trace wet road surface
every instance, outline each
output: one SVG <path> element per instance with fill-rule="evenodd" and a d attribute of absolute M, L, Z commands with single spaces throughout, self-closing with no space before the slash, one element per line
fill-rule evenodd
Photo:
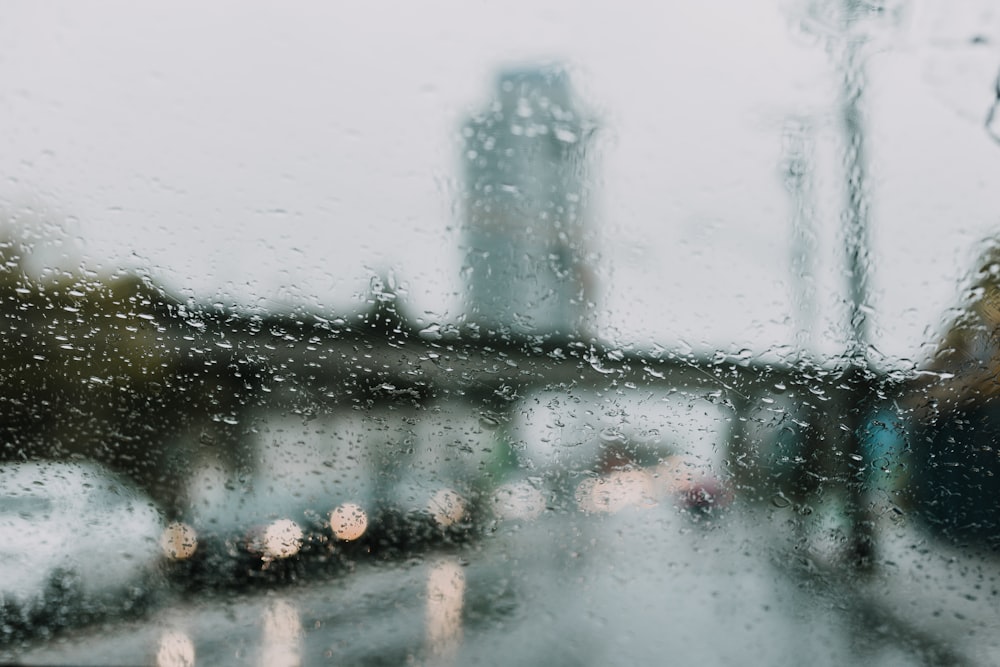
<path fill-rule="evenodd" d="M 794 543 L 777 537 L 769 522 L 736 509 L 708 520 L 666 505 L 647 508 L 631 508 L 611 516 L 548 512 L 535 520 L 497 523 L 489 536 L 468 544 L 383 563 L 362 562 L 337 576 L 242 589 L 168 593 L 156 610 L 137 620 L 110 623 L 23 647 L 5 657 L 23 664 L 177 665 L 625 665 L 674 663 L 696 665 L 874 665 L 989 664 L 997 648 L 988 636 L 996 624 L 995 603 L 966 591 L 982 587 L 985 575 L 969 571 L 981 560 L 962 564 L 899 540 L 888 544 L 889 574 L 855 582 L 796 557 Z M 956 616 L 947 596 L 966 601 Z"/>

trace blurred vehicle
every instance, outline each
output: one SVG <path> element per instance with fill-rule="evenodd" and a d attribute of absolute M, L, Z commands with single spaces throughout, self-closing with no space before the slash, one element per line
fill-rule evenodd
<path fill-rule="evenodd" d="M 260 432 L 250 445 L 261 463 L 259 471 L 237 478 L 217 462 L 205 462 L 189 482 L 189 502 L 174 530 L 185 538 L 183 548 L 168 550 L 179 580 L 212 585 L 227 585 L 244 582 L 250 577 L 294 574 L 303 560 L 322 563 L 334 560 L 337 553 L 354 547 L 366 534 L 375 503 L 363 450 L 356 446 L 350 429 L 338 429 L 324 418 L 308 422 L 276 414 L 262 420 Z"/>
<path fill-rule="evenodd" d="M 602 399 L 587 391 L 541 392 L 528 396 L 521 406 L 514 427 L 516 440 L 523 444 L 520 465 L 538 482 L 533 486 L 514 472 L 509 486 L 493 501 L 502 507 L 516 498 L 529 509 L 541 504 L 534 494 L 539 493 L 551 506 L 593 513 L 615 513 L 629 507 L 649 507 L 662 503 L 689 510 L 709 510 L 726 505 L 731 500 L 721 455 L 729 429 L 729 416 L 725 408 L 700 399 L 674 403 L 669 396 L 650 393 L 615 396 L 614 401 L 604 402 L 603 410 L 593 410 L 590 406 L 602 406 Z"/>
<path fill-rule="evenodd" d="M 159 509 L 131 483 L 96 464 L 41 461 L 0 464 L 0 598 L 0 642 L 26 632 L 75 624 L 110 614 L 134 611 L 155 591 L 161 552 L 158 542 L 164 526 Z"/>
<path fill-rule="evenodd" d="M 984 240 L 979 260 L 969 278 L 957 314 L 935 352 L 913 384 L 905 403 L 915 421 L 911 472 L 907 492 L 920 522 L 933 534 L 951 542 L 988 546 L 995 549 L 1000 543 L 1000 507 L 994 502 L 1000 490 L 1000 462 L 995 451 L 1000 432 L 1000 385 L 996 380 L 1000 366 L 1000 238 Z"/>
<path fill-rule="evenodd" d="M 193 480 L 192 506 L 174 526 L 175 533 L 185 536 L 185 548 L 169 550 L 167 554 L 182 581 L 223 585 L 239 583 L 262 572 L 284 573 L 288 568 L 285 563 L 296 561 L 306 554 L 328 555 L 331 540 L 330 517 L 339 507 L 329 495 L 306 489 L 301 483 L 283 476 L 256 475 L 242 484 L 235 484 L 218 470 L 205 470 Z"/>
<path fill-rule="evenodd" d="M 404 410 L 373 410 L 366 420 L 358 418 L 355 410 L 307 418 L 276 412 L 260 416 L 248 448 L 254 453 L 257 470 L 237 475 L 216 461 L 205 460 L 189 482 L 187 501 L 165 547 L 178 581 L 210 586 L 241 585 L 252 579 L 272 580 L 312 573 L 336 573 L 357 559 L 407 553 L 452 540 L 465 540 L 474 529 L 479 495 L 477 471 L 485 466 L 488 450 L 476 412 L 458 416 L 446 406 L 437 418 L 420 419 Z"/>

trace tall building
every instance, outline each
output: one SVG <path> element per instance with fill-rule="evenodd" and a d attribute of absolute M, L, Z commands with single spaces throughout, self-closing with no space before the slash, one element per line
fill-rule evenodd
<path fill-rule="evenodd" d="M 595 124 L 581 115 L 575 104 L 566 71 L 558 66 L 505 70 L 497 77 L 496 96 L 485 111 L 470 119 L 464 127 L 465 211 L 464 237 L 467 321 L 482 328 L 483 333 L 572 337 L 587 333 L 587 320 L 594 307 L 589 252 L 587 246 L 587 205 L 589 185 L 586 167 L 587 149 Z"/>

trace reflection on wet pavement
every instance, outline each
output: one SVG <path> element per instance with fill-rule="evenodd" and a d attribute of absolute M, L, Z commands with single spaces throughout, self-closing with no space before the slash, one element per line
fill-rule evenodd
<path fill-rule="evenodd" d="M 465 575 L 457 559 L 447 558 L 438 562 L 431 567 L 427 578 L 426 633 L 426 654 L 438 664 L 451 663 L 457 652 L 462 638 L 463 612 L 466 584 Z"/>
<path fill-rule="evenodd" d="M 966 658 L 904 625 L 891 625 L 832 577 L 808 573 L 804 562 L 792 563 L 787 555 L 796 551 L 776 538 L 778 525 L 788 520 L 784 509 L 771 512 L 775 530 L 737 506 L 714 518 L 661 503 L 652 507 L 626 507 L 616 514 L 544 513 L 537 519 L 499 520 L 491 537 L 439 553 L 388 562 L 364 562 L 344 576 L 240 592 L 208 593 L 171 600 L 147 619 L 89 631 L 20 656 L 25 664 L 104 664 L 108 661 L 147 664 L 154 655 L 157 667 L 212 665 L 554 664 L 591 665 L 660 664 L 665 656 L 686 664 L 833 665 L 990 664 Z M 907 548 L 892 554 L 898 569 L 934 565 L 933 560 Z M 898 596 L 890 579 L 876 579 L 869 590 L 873 597 Z M 981 637 L 997 624 L 979 615 L 974 626 Z M 932 575 L 955 586 L 969 578 L 956 571 L 950 579 Z M 969 602 L 970 618 L 982 603 Z"/>
<path fill-rule="evenodd" d="M 156 667 L 194 667 L 196 653 L 194 644 L 185 632 L 177 630 L 165 630 L 160 637 L 155 661 Z"/>
<path fill-rule="evenodd" d="M 275 600 L 265 611 L 263 616 L 261 649 L 258 664 L 262 667 L 298 667 L 302 664 L 300 653 L 300 641 L 303 631 L 299 612 L 293 604 L 285 600 Z"/>

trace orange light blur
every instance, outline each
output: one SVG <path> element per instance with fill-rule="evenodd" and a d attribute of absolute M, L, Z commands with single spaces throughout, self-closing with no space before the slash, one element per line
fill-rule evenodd
<path fill-rule="evenodd" d="M 197 533 L 191 526 L 182 522 L 171 522 L 161 534 L 159 541 L 161 548 L 168 558 L 175 560 L 184 560 L 191 557 L 196 551 L 198 546 Z"/>
<path fill-rule="evenodd" d="M 577 487 L 575 497 L 579 510 L 589 513 L 617 513 L 627 508 L 647 508 L 655 505 L 657 496 L 653 476 L 644 469 L 616 470 L 604 476 L 584 479 Z"/>
<path fill-rule="evenodd" d="M 354 503 L 344 503 L 331 511 L 329 518 L 329 525 L 335 537 L 340 540 L 349 541 L 359 539 L 366 532 L 368 525 L 368 517 L 366 512 L 358 505 Z"/>
<path fill-rule="evenodd" d="M 687 492 L 703 484 L 713 476 L 709 465 L 695 457 L 679 455 L 674 455 L 666 458 L 654 468 L 654 474 L 657 481 L 657 485 L 663 494 L 679 494 Z"/>

